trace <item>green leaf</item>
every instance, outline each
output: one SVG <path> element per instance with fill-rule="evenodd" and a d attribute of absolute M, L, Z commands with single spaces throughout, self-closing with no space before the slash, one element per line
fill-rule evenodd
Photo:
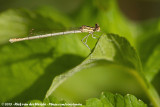
<path fill-rule="evenodd" d="M 114 96 L 112 93 L 102 93 L 101 98 L 101 100 L 106 107 L 114 107 L 115 106 L 115 102 L 114 99 L 115 101 Z M 122 102 L 121 101 L 121 103 L 122 103 Z"/>
<path fill-rule="evenodd" d="M 158 73 L 160 70 L 160 65 L 159 67 L 160 63 L 160 45 L 156 46 L 156 47 L 152 53 L 149 57 L 146 63 L 145 64 L 144 68 L 145 74 L 148 80 L 151 81 L 152 81 L 156 74 L 158 74 Z"/>
<path fill-rule="evenodd" d="M 151 20 L 150 20 L 140 23 L 139 30 L 141 31 L 138 35 L 136 39 L 137 48 L 140 56 L 144 71 L 146 77 L 148 81 L 152 82 L 154 86 L 155 86 L 159 93 L 160 93 L 159 85 L 158 83 L 159 79 L 160 64 L 159 60 L 160 56 L 159 52 L 160 48 L 159 49 L 160 45 L 160 23 L 159 25 L 160 19 L 153 19 Z"/>
<path fill-rule="evenodd" d="M 140 99 L 138 100 L 135 96 L 128 94 L 123 97 L 122 95 L 118 94 L 113 94 L 109 92 L 103 92 L 101 95 L 100 99 L 96 98 L 88 98 L 90 99 L 86 100 L 86 104 L 85 104 L 81 107 L 147 107 L 147 104 L 146 104 L 142 101 Z M 49 105 L 49 103 L 54 104 L 73 104 L 71 103 L 65 103 L 61 101 L 59 101 L 53 96 L 51 97 L 50 95 L 50 97 L 45 99 L 43 102 L 45 104 Z M 56 107 L 60 107 L 62 106 L 58 106 Z"/>
<path fill-rule="evenodd" d="M 144 101 L 138 100 L 137 99 L 135 96 L 127 94 L 124 98 L 125 100 L 125 106 L 128 107 L 147 107 L 147 105 L 142 102 Z"/>
<path fill-rule="evenodd" d="M 118 94 L 113 94 L 108 92 L 106 93 L 102 93 L 101 97 L 101 101 L 104 100 L 106 100 L 109 104 L 110 102 L 110 106 L 106 105 L 104 106 L 109 107 L 147 107 L 147 106 L 143 101 L 139 100 L 137 100 L 137 98 L 135 96 L 128 94 L 123 97 L 122 95 Z"/>
<path fill-rule="evenodd" d="M 118 94 L 113 94 L 109 92 L 102 92 L 101 97 L 100 95 L 100 99 L 96 98 L 88 98 L 90 99 L 86 100 L 86 103 L 81 107 L 147 107 L 147 104 L 146 104 L 142 101 L 139 99 L 139 100 L 134 96 L 130 94 L 128 94 L 123 97 L 122 95 Z M 83 105 L 79 103 L 67 103 L 65 101 L 61 101 L 56 98 L 57 97 L 51 96 L 47 98 L 42 102 L 38 100 L 33 100 L 26 103 L 29 104 L 46 104 L 46 107 L 50 107 L 57 105 L 56 107 L 62 107 L 62 105 L 64 105 L 66 106 L 69 107 L 74 105 L 71 104 L 75 104 L 79 105 L 77 104 Z M 34 107 L 36 106 L 32 106 L 30 107 Z M 69 106 L 66 105 L 68 105 L 70 104 L 70 106 Z"/>
<path fill-rule="evenodd" d="M 114 61 L 115 62 L 129 67 L 135 69 L 139 72 L 141 72 L 141 65 L 138 55 L 136 53 L 135 49 L 132 47 L 130 45 L 128 41 L 125 41 L 127 40 L 123 38 L 118 36 L 119 35 L 109 34 L 107 36 L 103 35 L 100 39 L 100 41 L 96 46 L 94 51 L 91 55 L 92 58 L 95 59 L 106 59 L 110 61 Z"/>
<path fill-rule="evenodd" d="M 27 30 L 33 27 L 39 31 L 44 28 L 47 29 L 51 29 L 56 27 L 56 25 L 60 27 L 61 26 L 66 26 L 62 24 L 69 23 L 67 17 L 58 13 L 53 14 L 52 13 L 52 18 L 47 18 L 51 16 L 51 12 L 48 17 L 45 13 L 44 17 L 42 13 L 42 9 L 40 13 L 22 10 L 10 10 L 1 14 L 1 18 L 7 23 L 0 25 L 4 30 L 6 37 L 3 34 L 4 40 L 0 42 L 4 45 L 0 45 L 0 86 L 4 88 L 0 88 L 0 102 L 25 102 L 29 100 L 36 99 L 42 100 L 44 97 L 54 77 L 74 67 L 84 60 L 84 57 L 88 56 L 89 51 L 83 44 L 78 37 L 82 35 L 77 34 L 77 37 L 72 35 L 63 36 L 52 38 L 41 39 L 30 41 L 26 41 L 12 44 L 8 41 L 11 37 L 16 37 L 19 35 L 15 35 L 21 31 L 22 33 L 29 32 Z M 8 35 L 7 27 L 12 26 L 9 30 L 13 30 L 12 35 Z M 56 20 L 66 18 L 65 22 L 61 23 Z M 26 37 L 23 35 L 21 35 L 21 37 Z M 53 16 L 57 14 L 56 17 Z M 3 29 L 1 34 L 2 36 Z M 1 22 L 0 24 L 2 24 L 2 20 Z M 51 25 L 54 24 L 55 26 Z M 46 12 L 46 10 L 43 11 Z"/>
<path fill-rule="evenodd" d="M 112 34 L 108 34 L 110 35 L 102 35 L 99 40 L 95 47 L 95 48 L 85 61 L 84 61 L 79 65 L 65 73 L 58 76 L 54 79 L 51 86 L 46 95 L 46 98 L 50 96 L 50 95 L 54 95 L 59 98 L 66 98 L 74 102 L 80 101 L 84 101 L 84 99 L 88 96 L 94 96 L 98 95 L 99 92 L 103 90 L 114 90 L 117 92 L 119 89 L 123 92 L 127 91 L 128 93 L 132 93 L 136 95 L 136 96 L 140 96 L 145 100 L 150 100 L 151 103 L 157 107 L 160 105 L 159 102 L 159 97 L 157 93 L 152 86 L 145 78 L 143 72 L 142 73 L 141 63 L 137 54 L 134 48 L 129 44 L 127 40 L 122 37 Z M 114 103 L 114 100 L 109 101 Z M 146 94 L 148 98 L 148 99 L 146 99 Z M 72 86 L 73 87 L 68 87 L 68 86 Z M 96 88 L 94 87 L 98 87 L 98 89 Z M 83 90 L 78 90 L 81 89 Z"/>
<path fill-rule="evenodd" d="M 138 35 L 136 39 L 137 39 L 136 42 L 137 42 L 136 45 L 138 46 L 136 46 L 140 56 L 141 60 L 144 70 L 144 71 L 146 74 L 147 79 L 150 81 L 153 79 L 155 73 L 158 72 L 159 69 L 158 69 L 153 66 L 153 68 L 152 67 L 153 64 L 151 64 L 155 61 L 157 62 L 156 64 L 158 64 L 158 62 L 157 61 L 159 60 L 155 60 L 155 57 L 159 58 L 158 57 L 157 55 L 155 56 L 155 52 L 159 50 L 158 48 L 160 44 L 159 45 L 160 41 L 159 32 L 160 32 L 159 25 L 158 21 L 160 21 L 156 19 L 154 20 L 146 21 L 142 23 L 141 22 L 139 28 L 141 32 Z M 148 71 L 149 72 L 154 74 L 148 75 L 147 75 Z M 154 69 L 155 70 L 150 70 L 152 69 Z M 151 77 L 148 77 L 149 76 Z"/>
<path fill-rule="evenodd" d="M 103 103 L 98 99 L 96 98 L 92 98 L 94 99 L 90 99 L 86 101 L 86 107 L 103 107 Z"/>

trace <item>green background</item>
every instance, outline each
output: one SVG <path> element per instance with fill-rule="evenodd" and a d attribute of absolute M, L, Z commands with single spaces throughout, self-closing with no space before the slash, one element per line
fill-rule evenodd
<path fill-rule="evenodd" d="M 86 100 L 90 98 L 99 98 L 100 94 L 107 91 L 124 95 L 128 94 L 132 94 L 143 101 L 150 106 L 160 106 L 158 94 L 160 94 L 160 23 L 159 15 L 160 7 L 160 2 L 155 0 L 151 1 L 143 0 L 127 2 L 127 0 L 44 0 L 26 0 L 1 0 L 0 3 L 0 81 L 0 102 L 26 102 L 36 100 L 45 101 L 48 97 L 53 96 L 59 100 L 63 99 L 67 102 L 72 102 L 85 104 Z M 88 33 L 78 34 L 71 34 L 48 38 L 19 42 L 13 44 L 9 43 L 9 38 L 23 37 L 49 33 L 68 30 L 77 28 L 83 25 L 94 26 L 97 22 L 101 28 L 101 32 L 96 32 L 100 39 L 89 38 L 87 43 L 92 50 L 91 52 L 81 41 Z"/>

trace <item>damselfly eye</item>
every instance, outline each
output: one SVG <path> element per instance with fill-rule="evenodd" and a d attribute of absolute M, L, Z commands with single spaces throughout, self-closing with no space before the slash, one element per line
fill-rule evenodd
<path fill-rule="evenodd" d="M 101 27 L 97 24 L 95 24 L 95 28 Z"/>
<path fill-rule="evenodd" d="M 100 30 L 100 26 L 97 24 L 95 24 L 95 31 L 99 32 Z"/>

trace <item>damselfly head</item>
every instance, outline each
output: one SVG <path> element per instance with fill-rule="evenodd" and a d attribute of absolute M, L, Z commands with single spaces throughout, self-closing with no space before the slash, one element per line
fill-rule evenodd
<path fill-rule="evenodd" d="M 95 24 L 95 31 L 98 32 L 100 31 L 100 26 L 97 24 Z"/>

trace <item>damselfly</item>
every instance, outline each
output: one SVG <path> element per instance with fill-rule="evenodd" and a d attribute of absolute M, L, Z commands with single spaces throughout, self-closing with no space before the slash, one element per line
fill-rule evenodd
<path fill-rule="evenodd" d="M 91 50 L 89 46 L 87 44 L 87 40 L 90 35 L 92 35 L 92 38 L 97 38 L 93 36 L 94 34 L 92 33 L 97 32 L 101 31 L 100 30 L 100 26 L 97 24 L 95 24 L 95 27 L 92 27 L 84 25 L 79 28 L 79 30 L 75 30 L 63 32 L 53 33 L 42 35 L 33 36 L 29 37 L 19 38 L 13 38 L 9 40 L 11 43 L 20 41 L 29 40 L 41 38 L 50 37 L 54 36 L 67 34 L 78 33 L 88 32 L 90 34 L 87 35 L 81 40 L 85 46 L 89 48 Z M 85 43 L 84 41 L 85 39 Z"/>

